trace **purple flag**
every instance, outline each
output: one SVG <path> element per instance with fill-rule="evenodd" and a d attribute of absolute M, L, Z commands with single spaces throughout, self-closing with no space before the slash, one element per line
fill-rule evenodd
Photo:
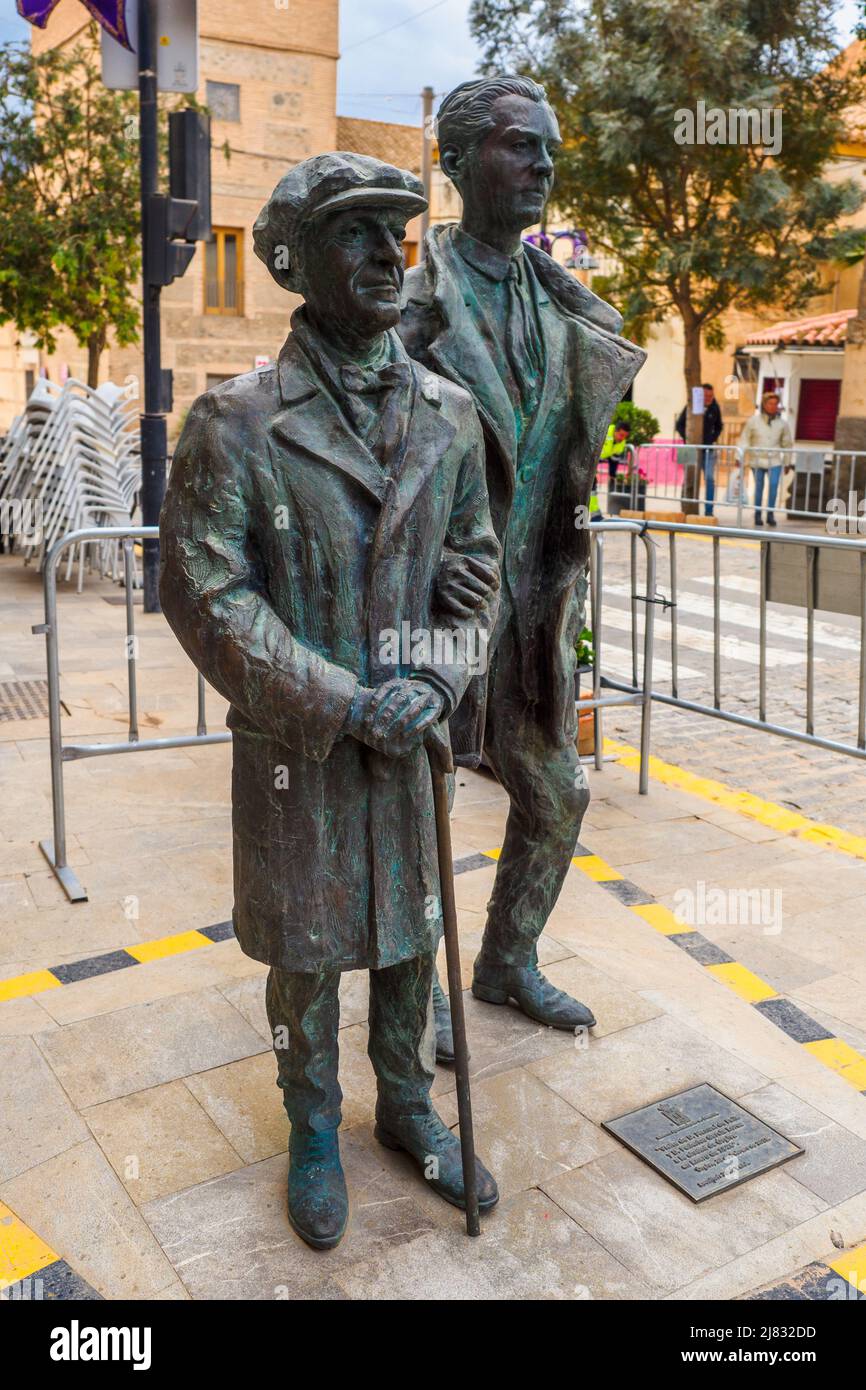
<path fill-rule="evenodd" d="M 129 35 L 126 17 L 126 0 L 81 0 L 85 7 L 107 33 L 130 51 L 134 51 Z M 17 9 L 20 16 L 43 29 L 59 0 L 17 0 Z"/>

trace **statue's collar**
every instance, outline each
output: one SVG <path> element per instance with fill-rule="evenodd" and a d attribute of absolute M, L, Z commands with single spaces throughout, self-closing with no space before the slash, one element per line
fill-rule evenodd
<path fill-rule="evenodd" d="M 339 361 L 332 347 L 326 344 L 310 323 L 301 305 L 291 317 L 291 332 L 284 345 L 279 358 L 279 380 L 282 401 L 285 405 L 307 397 L 315 390 L 324 387 L 339 401 L 342 396 L 339 374 L 340 365 L 357 360 L 347 356 Z M 381 351 L 375 363 L 364 361 L 365 366 L 379 366 L 391 361 L 408 361 L 408 356 L 395 330 L 389 330 L 382 338 Z"/>
<path fill-rule="evenodd" d="M 522 245 L 515 254 L 510 256 L 490 246 L 467 233 L 458 225 L 451 230 L 454 247 L 465 262 L 488 278 L 497 282 L 503 281 L 508 277 L 513 265 L 521 266 L 523 261 Z"/>

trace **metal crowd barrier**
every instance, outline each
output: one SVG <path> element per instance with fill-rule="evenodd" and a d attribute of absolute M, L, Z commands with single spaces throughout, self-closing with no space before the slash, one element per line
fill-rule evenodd
<path fill-rule="evenodd" d="M 638 598 L 635 585 L 637 545 L 638 537 L 643 541 L 646 562 L 645 583 L 647 596 L 655 593 L 657 578 L 655 546 L 647 534 L 647 526 L 634 520 L 596 522 L 591 524 L 590 579 L 591 623 L 594 657 L 592 698 L 577 700 L 577 711 L 592 710 L 594 715 L 594 758 L 596 770 L 603 768 L 603 713 L 606 708 L 637 703 L 641 708 L 639 793 L 648 794 L 651 727 L 654 640 L 654 605 L 648 602 L 644 632 L 643 680 L 639 684 L 637 672 L 637 631 L 635 619 Z M 603 629 L 604 547 L 604 533 L 609 531 L 625 532 L 630 535 L 632 586 L 632 636 L 634 681 L 632 689 L 622 685 L 618 694 L 602 694 L 602 686 L 611 687 L 612 683 L 603 679 L 600 658 Z"/>
<path fill-rule="evenodd" d="M 655 442 L 634 446 L 628 444 L 613 476 L 610 459 L 599 467 L 599 482 L 603 487 L 602 504 L 613 516 L 622 510 L 643 511 L 655 504 L 686 512 L 706 511 L 706 476 L 708 462 L 714 477 L 714 508 L 736 508 L 736 526 L 743 526 L 744 516 L 754 509 L 755 469 L 764 469 L 762 508 L 769 510 L 770 472 L 778 467 L 777 494 L 772 510 L 783 517 L 827 523 L 829 504 L 834 500 L 850 515 L 858 516 L 858 508 L 866 502 L 866 453 L 801 447 L 785 449 L 742 448 L 738 445 L 696 445 L 673 442 Z"/>
<path fill-rule="evenodd" d="M 655 633 L 655 610 L 658 605 L 671 614 L 671 692 L 651 688 L 648 699 L 818 747 L 836 753 L 866 760 L 866 539 L 808 535 L 781 531 L 761 539 L 758 654 L 758 696 L 756 717 L 723 708 L 721 647 L 723 607 L 720 546 L 723 540 L 745 540 L 755 543 L 755 530 L 715 525 L 711 530 L 685 523 L 612 521 L 600 524 L 598 530 L 631 532 L 630 594 L 632 679 L 630 683 L 603 676 L 602 628 L 593 631 L 597 684 L 645 701 L 647 677 L 638 678 L 638 604 L 645 604 L 645 632 Z M 821 736 L 815 732 L 814 695 L 816 580 L 819 551 L 849 552 L 860 557 L 856 569 L 856 597 L 851 606 L 837 611 L 859 614 L 859 655 L 856 744 Z M 806 612 L 806 635 L 804 658 L 806 669 L 806 703 L 804 729 L 777 724 L 767 717 L 767 615 L 771 550 L 778 546 L 805 550 L 803 607 Z M 677 576 L 677 536 L 697 536 L 712 542 L 713 614 L 713 705 L 682 698 L 678 691 Z M 634 528 L 644 537 L 668 535 L 671 596 L 661 596 L 648 582 L 646 595 L 637 593 Z M 593 599 L 593 614 L 603 600 L 602 584 Z M 600 537 L 593 546 L 597 550 L 602 543 Z"/>
<path fill-rule="evenodd" d="M 652 701 L 810 744 L 834 752 L 866 760 L 866 540 L 778 532 L 762 539 L 760 572 L 759 689 L 757 717 L 722 708 L 722 636 L 721 549 L 722 540 L 755 540 L 754 530 L 725 526 L 703 527 L 680 522 L 607 520 L 591 524 L 590 593 L 594 656 L 592 697 L 576 701 L 578 711 L 593 710 L 596 769 L 603 769 L 603 711 L 614 706 L 638 705 L 641 713 L 639 792 L 648 793 Z M 231 741 L 231 732 L 208 733 L 205 720 L 205 682 L 199 674 L 197 684 L 197 725 L 195 733 L 143 740 L 139 737 L 134 616 L 134 541 L 158 538 L 158 527 L 129 527 L 80 529 L 60 539 L 46 556 L 43 574 L 45 621 L 31 630 L 46 637 L 53 822 L 53 839 L 41 841 L 39 846 L 71 902 L 87 900 L 87 893 L 67 861 L 63 769 L 65 762 L 92 757 Z M 125 583 L 129 725 L 127 740 L 113 743 L 64 743 L 62 739 L 57 598 L 57 568 L 65 548 L 90 540 L 119 540 L 122 544 Z M 815 605 L 818 550 L 848 551 L 859 555 L 856 611 L 860 617 L 857 746 L 814 733 Z M 795 729 L 767 719 L 767 610 L 771 546 L 805 548 L 806 680 L 805 729 Z M 678 694 L 677 582 L 677 537 L 696 536 L 712 544 L 713 604 L 713 705 L 685 699 Z M 631 683 L 604 675 L 604 583 L 605 537 L 618 532 L 630 538 Z M 654 689 L 653 672 L 657 606 L 671 613 L 671 693 Z M 671 597 L 658 594 L 657 536 L 668 536 Z M 637 539 L 643 543 L 645 558 L 644 593 L 638 592 Z M 643 671 L 639 662 L 639 604 L 644 610 Z"/>
<path fill-rule="evenodd" d="M 231 741 L 231 732 L 208 733 L 205 718 L 205 682 L 199 673 L 197 684 L 197 728 L 195 734 L 143 739 L 139 737 L 135 638 L 134 595 L 135 568 L 133 548 L 135 540 L 158 539 L 159 527 L 130 526 L 86 528 L 71 532 L 57 541 L 48 553 L 43 566 L 44 623 L 33 626 L 32 633 L 46 637 L 46 646 L 53 823 L 53 839 L 40 841 L 40 848 L 70 901 L 87 901 L 87 893 L 67 861 L 66 830 L 63 767 L 66 762 L 92 757 Z M 127 667 L 129 722 L 127 741 L 114 743 L 64 744 L 62 738 L 59 663 L 59 636 L 57 606 L 57 569 L 62 554 L 69 547 L 83 542 L 117 540 L 122 543 L 125 593 Z"/>

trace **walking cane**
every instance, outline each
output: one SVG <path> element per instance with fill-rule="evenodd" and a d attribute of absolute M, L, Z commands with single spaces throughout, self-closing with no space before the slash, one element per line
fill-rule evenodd
<path fill-rule="evenodd" d="M 480 1227 L 469 1075 L 469 1061 L 465 1027 L 456 907 L 455 903 L 448 795 L 446 776 L 455 770 L 447 737 L 431 730 L 426 741 L 431 772 L 435 813 L 439 872 L 450 1008 L 453 1034 L 460 1138 L 466 1207 L 466 1227 L 468 1236 L 480 1236 Z"/>

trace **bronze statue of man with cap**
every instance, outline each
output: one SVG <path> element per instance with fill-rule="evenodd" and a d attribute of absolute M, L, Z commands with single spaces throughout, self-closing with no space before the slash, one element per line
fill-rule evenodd
<path fill-rule="evenodd" d="M 560 131 L 542 87 L 526 76 L 502 76 L 465 82 L 443 99 L 437 122 L 440 165 L 464 199 L 461 224 L 433 227 L 427 236 L 423 263 L 406 274 L 401 332 L 410 355 L 472 393 L 484 430 L 491 515 L 503 548 L 501 600 L 487 675 L 477 677 L 450 724 L 456 761 L 472 767 L 483 754 L 509 795 L 510 811 L 472 986 L 475 997 L 497 1005 L 511 1001 L 537 1022 L 569 1030 L 594 1026 L 592 1010 L 549 982 L 538 969 L 537 942 L 553 910 L 574 852 L 590 792 L 575 749 L 575 644 L 584 624 L 590 495 L 599 453 L 612 414 L 644 359 L 643 351 L 618 335 L 622 317 L 543 251 L 522 241 L 522 231 L 541 221 L 552 187 Z M 486 600 L 484 579 L 460 557 L 446 555 L 439 602 L 463 618 Z M 437 980 L 435 996 L 439 1060 L 452 1059 L 449 1014 Z"/>
<path fill-rule="evenodd" d="M 484 483 L 484 439 L 468 393 L 410 360 L 396 332 L 403 270 L 400 245 L 408 218 L 425 208 L 422 185 L 412 174 L 360 155 L 334 153 L 308 159 L 283 176 L 254 226 L 255 250 L 281 286 L 304 296 L 277 364 L 227 381 L 195 401 L 178 444 L 161 521 L 162 609 L 191 659 L 229 703 L 233 748 L 234 927 L 243 951 L 270 966 L 266 996 L 284 1102 L 291 1123 L 288 1208 L 294 1230 L 316 1249 L 336 1246 L 347 1224 L 347 1197 L 337 1141 L 341 1096 L 337 1075 L 340 972 L 365 968 L 370 971 L 369 1052 L 377 1079 L 376 1136 L 385 1146 L 407 1150 L 446 1201 L 465 1206 L 459 1142 L 432 1108 L 433 1030 L 429 1004 L 441 919 L 432 792 L 424 740 L 446 727 L 477 667 L 477 655 L 496 612 L 492 588 L 468 618 L 444 617 L 435 609 L 442 550 L 495 575 L 499 554 Z M 480 1209 L 497 1201 L 496 1183 L 478 1162 Z M 391 639 L 406 626 L 413 639 L 409 652 Z M 446 625 L 451 641 L 420 640 Z"/>

